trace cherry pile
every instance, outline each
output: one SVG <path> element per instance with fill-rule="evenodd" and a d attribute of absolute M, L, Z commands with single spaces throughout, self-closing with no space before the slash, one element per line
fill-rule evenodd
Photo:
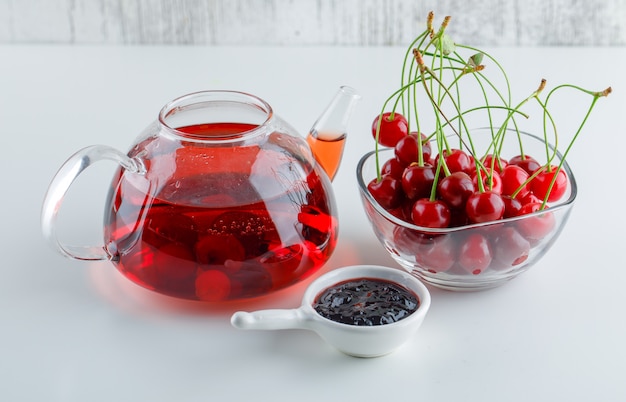
<path fill-rule="evenodd" d="M 570 179 L 563 168 L 564 160 L 587 120 L 597 100 L 611 93 L 611 87 L 597 93 L 569 84 L 562 84 L 548 91 L 545 97 L 540 96 L 546 87 L 546 81 L 542 79 L 539 88 L 518 103 L 513 103 L 509 78 L 502 66 L 494 57 L 476 48 L 454 42 L 446 32 L 451 17 L 445 17 L 438 30 L 433 27 L 434 16 L 432 12 L 428 15 L 426 28 L 410 45 L 403 60 L 400 86 L 385 101 L 381 111 L 372 122 L 372 133 L 376 143 L 376 176 L 367 184 L 367 190 L 378 204 L 392 215 L 410 225 L 397 225 L 394 229 L 392 254 L 398 254 L 433 272 L 460 270 L 465 273 L 478 274 L 488 270 L 503 270 L 518 266 L 533 256 L 530 251 L 548 243 L 556 231 L 557 217 L 551 208 L 564 199 L 570 186 Z M 559 143 L 557 125 L 550 107 L 556 94 L 564 89 L 592 96 L 592 102 L 567 147 L 557 158 L 557 150 L 548 146 L 549 142 Z M 528 102 L 538 107 L 543 123 L 543 136 L 538 137 L 547 152 L 537 160 L 525 152 L 523 134 L 519 130 L 518 119 L 531 117 L 521 109 Z M 470 121 L 479 121 L 481 126 L 489 123 L 487 147 L 476 149 Z M 507 136 L 517 136 L 518 152 L 505 155 L 503 145 Z M 379 147 L 393 148 L 393 156 L 380 161 Z M 491 69 L 482 64 L 484 58 L 490 63 Z M 424 135 L 426 125 L 433 131 Z"/>
<path fill-rule="evenodd" d="M 379 144 L 394 148 L 394 157 L 385 161 L 381 168 L 380 177 L 374 178 L 368 185 L 368 189 L 377 202 L 396 217 L 418 226 L 430 228 L 446 228 L 493 221 L 528 214 L 546 208 L 549 203 L 560 201 L 567 189 L 568 179 L 564 170 L 555 165 L 543 166 L 531 155 L 517 155 L 508 159 L 490 154 L 478 157 L 463 149 L 453 148 L 446 149 L 440 154 L 433 153 L 433 145 L 424 134 L 408 133 L 406 124 L 398 123 L 406 120 L 399 112 L 391 116 L 384 116 L 378 132 Z M 374 120 L 372 131 L 376 138 L 379 117 Z"/>
<path fill-rule="evenodd" d="M 517 266 L 527 260 L 532 249 L 553 233 L 556 226 L 556 218 L 549 209 L 550 205 L 562 200 L 570 183 L 563 168 L 542 165 L 530 155 L 517 155 L 508 159 L 490 154 L 480 157 L 460 148 L 449 148 L 440 154 L 432 151 L 437 149 L 436 141 L 429 141 L 424 134 L 410 133 L 398 135 L 396 124 L 391 132 L 383 123 L 378 134 L 382 144 L 393 145 L 393 156 L 384 161 L 380 169 L 380 177 L 373 178 L 366 188 L 379 205 L 397 218 L 412 225 L 396 227 L 393 239 L 400 253 L 408 254 L 422 266 L 433 272 L 456 270 L 460 273 L 477 275 L 489 269 L 502 270 Z M 506 225 L 474 225 L 530 214 L 542 210 L 546 211 L 521 219 L 507 221 Z M 474 224 L 471 230 L 446 232 L 437 229 L 465 227 Z M 402 120 L 403 116 L 397 113 L 393 118 Z"/>

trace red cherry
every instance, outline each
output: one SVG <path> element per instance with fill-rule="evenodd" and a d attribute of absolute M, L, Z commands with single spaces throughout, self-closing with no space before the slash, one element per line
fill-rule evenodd
<path fill-rule="evenodd" d="M 456 259 L 458 245 L 454 240 L 454 236 L 448 235 L 443 235 L 422 240 L 418 245 L 415 256 L 417 263 L 432 273 L 443 272 L 449 270 L 453 265 Z"/>
<path fill-rule="evenodd" d="M 521 210 L 522 210 L 523 205 L 519 198 L 511 198 L 511 196 L 506 195 L 502 195 L 502 199 L 505 205 L 505 210 L 503 218 L 508 218 L 518 216 L 522 214 Z"/>
<path fill-rule="evenodd" d="M 443 202 L 439 200 L 431 200 L 427 198 L 421 198 L 414 203 L 411 213 L 411 217 L 414 223 L 419 226 L 433 228 L 444 228 L 449 226 L 451 215 L 449 207 Z"/>
<path fill-rule="evenodd" d="M 450 175 L 443 178 L 438 185 L 438 196 L 448 204 L 452 208 L 458 209 L 464 207 L 467 200 L 475 191 L 475 187 L 469 175 L 464 172 L 459 171 L 453 173 Z"/>
<path fill-rule="evenodd" d="M 538 211 L 541 210 L 542 202 L 543 201 L 535 201 L 537 202 L 533 202 L 525 204 L 524 204 L 520 211 L 522 215 L 530 214 Z"/>
<path fill-rule="evenodd" d="M 402 176 L 401 185 L 406 196 L 410 199 L 414 200 L 420 198 L 428 198 L 430 195 L 434 181 L 435 174 L 435 170 L 433 166 L 429 165 L 420 166 L 416 164 L 413 164 L 406 168 Z"/>
<path fill-rule="evenodd" d="M 412 208 L 415 200 L 411 200 L 407 198 L 407 197 L 403 195 L 404 200 L 401 207 L 402 207 L 404 216 L 404 220 L 410 223 L 412 223 L 411 214 Z"/>
<path fill-rule="evenodd" d="M 502 195 L 511 195 L 517 191 L 516 196 L 523 197 L 530 191 L 530 183 L 523 184 L 529 179 L 529 174 L 519 166 L 515 165 L 508 165 L 503 170 L 501 174 L 502 184 Z"/>
<path fill-rule="evenodd" d="M 401 203 L 403 198 L 401 184 L 399 180 L 389 175 L 384 175 L 379 182 L 379 180 L 375 178 L 367 186 L 368 190 L 373 197 L 381 206 L 387 210 L 390 210 L 398 207 Z"/>
<path fill-rule="evenodd" d="M 417 161 L 418 163 L 419 141 L 422 141 L 422 153 L 424 162 L 429 162 L 431 155 L 431 148 L 429 142 L 424 142 L 426 137 L 416 132 L 412 132 L 398 141 L 394 148 L 394 153 L 399 162 L 405 166 L 407 166 Z"/>
<path fill-rule="evenodd" d="M 483 184 L 485 190 L 501 194 L 502 190 L 502 180 L 500 174 L 497 172 L 492 172 L 490 168 L 486 168 L 485 171 L 482 170 L 478 173 L 475 171 L 472 176 L 472 180 L 474 184 L 476 189 L 479 189 L 478 182 L 478 174 L 480 174 Z"/>
<path fill-rule="evenodd" d="M 375 140 L 377 137 L 377 132 L 380 120 L 380 129 L 378 133 L 378 143 L 387 147 L 393 147 L 403 138 L 408 135 L 408 123 L 405 117 L 399 113 L 395 112 L 387 112 L 382 114 L 382 120 L 380 115 L 376 116 L 372 124 L 372 133 Z"/>
<path fill-rule="evenodd" d="M 495 239 L 493 247 L 494 255 L 494 259 L 499 263 L 496 265 L 500 268 L 506 269 L 520 264 L 527 260 L 530 250 L 530 243 L 518 232 L 512 227 L 501 226 L 498 235 Z"/>
<path fill-rule="evenodd" d="M 201 300 L 208 301 L 221 301 L 226 300 L 231 292 L 231 280 L 224 272 L 217 270 L 208 270 L 203 272 L 196 278 L 195 283 L 196 296 Z"/>
<path fill-rule="evenodd" d="M 425 134 L 416 132 L 412 132 L 408 135 L 415 136 L 421 140 L 422 144 L 422 152 L 424 159 L 425 162 L 432 162 L 432 151 L 431 144 L 428 140 L 428 138 Z M 434 163 L 433 166 L 435 166 Z"/>
<path fill-rule="evenodd" d="M 381 170 L 381 175 L 386 175 L 388 174 L 398 179 L 402 179 L 401 178 L 405 168 L 396 158 L 391 158 L 382 165 Z"/>
<path fill-rule="evenodd" d="M 206 234 L 201 236 L 195 246 L 195 253 L 197 260 L 200 264 L 211 265 L 218 265 L 223 264 L 227 259 L 236 260 L 244 260 L 246 256 L 245 248 L 238 238 L 231 234 Z"/>
<path fill-rule="evenodd" d="M 469 155 L 470 159 L 470 168 L 468 172 L 467 172 L 470 176 L 471 177 L 474 172 L 475 174 L 476 170 L 476 164 L 477 160 L 473 155 Z"/>
<path fill-rule="evenodd" d="M 177 284 L 183 284 L 188 281 L 195 279 L 198 267 L 196 263 L 196 258 L 192 251 L 186 245 L 174 243 L 169 243 L 159 249 L 160 253 L 155 253 L 152 264 L 157 275 L 162 282 L 168 282 L 168 287 Z"/>
<path fill-rule="evenodd" d="M 501 158 L 496 158 L 493 154 L 489 154 L 482 158 L 482 162 L 485 167 L 492 169 L 493 169 L 500 174 L 503 170 L 508 164 L 508 163 L 505 159 Z"/>
<path fill-rule="evenodd" d="M 547 236 L 553 230 L 556 225 L 555 218 L 552 211 L 544 210 L 544 212 L 535 216 L 527 217 L 524 219 L 517 221 L 517 228 L 521 234 L 532 242 L 535 242 L 540 240 Z M 530 214 L 541 210 L 542 202 L 534 202 L 536 203 L 526 204 L 521 210 L 521 214 Z"/>
<path fill-rule="evenodd" d="M 405 221 L 410 222 L 409 218 L 408 220 L 405 214 L 403 205 L 396 207 L 397 208 L 387 210 L 390 214 L 399 219 Z"/>
<path fill-rule="evenodd" d="M 450 222 L 449 227 L 458 227 L 466 225 L 469 223 L 464 207 L 460 209 L 451 209 L 451 218 Z"/>
<path fill-rule="evenodd" d="M 494 221 L 501 219 L 504 215 L 505 205 L 500 195 L 491 191 L 484 192 L 476 192 L 469 197 L 466 204 L 466 213 L 469 220 L 473 223 L 478 223 Z"/>
<path fill-rule="evenodd" d="M 452 173 L 461 171 L 470 174 L 474 171 L 475 167 L 474 162 L 472 157 L 462 150 L 458 149 L 452 149 L 450 150 L 443 150 L 444 159 L 449 170 Z M 437 155 L 434 166 L 438 166 L 437 165 L 440 155 Z"/>
<path fill-rule="evenodd" d="M 490 264 L 492 260 L 492 251 L 488 240 L 482 235 L 477 233 L 473 233 L 464 240 L 460 248 L 458 261 L 460 266 L 468 272 L 477 275 L 484 271 Z"/>
<path fill-rule="evenodd" d="M 394 247 L 398 253 L 406 255 L 414 256 L 426 249 L 432 242 L 432 237 L 427 233 L 420 231 L 406 228 L 402 226 L 395 226 L 393 230 L 393 235 Z M 425 248 L 421 249 L 423 245 Z"/>
<path fill-rule="evenodd" d="M 540 203 L 543 201 L 537 197 L 534 193 L 530 192 L 528 194 L 523 197 L 519 198 L 518 198 L 522 205 L 530 204 L 539 202 Z"/>
<path fill-rule="evenodd" d="M 562 198 L 567 189 L 568 179 L 564 170 L 559 168 L 558 170 L 556 166 L 551 166 L 549 172 L 547 169 L 541 172 L 532 180 L 531 185 L 532 190 L 535 195 L 542 200 L 545 198 L 549 190 L 548 202 L 555 202 Z M 556 175 L 556 180 L 550 191 L 549 189 L 549 187 L 555 175 Z"/>
<path fill-rule="evenodd" d="M 337 223 L 336 218 L 317 207 L 312 205 L 304 205 L 300 207 L 300 211 L 297 215 L 298 222 L 307 228 L 307 232 L 310 230 L 314 230 L 320 233 L 324 236 L 333 228 L 337 227 Z M 311 239 L 313 238 L 309 237 L 307 238 Z"/>
<path fill-rule="evenodd" d="M 509 159 L 509 165 L 515 165 L 520 167 L 526 171 L 531 176 L 535 171 L 541 167 L 540 163 L 532 157 L 528 155 L 518 155 Z"/>

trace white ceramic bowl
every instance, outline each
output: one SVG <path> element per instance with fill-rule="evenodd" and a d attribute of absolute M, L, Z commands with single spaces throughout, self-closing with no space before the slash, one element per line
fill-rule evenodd
<path fill-rule="evenodd" d="M 397 349 L 414 336 L 421 325 L 430 306 L 431 300 L 428 290 L 416 277 L 400 269 L 369 265 L 360 265 L 341 268 L 326 273 L 310 284 L 305 293 L 300 307 L 293 309 L 274 309 L 251 312 L 236 312 L 231 319 L 232 326 L 242 329 L 273 330 L 282 329 L 305 329 L 314 331 L 330 344 L 345 354 L 358 357 L 375 357 L 385 355 Z M 313 305 L 318 295 L 327 288 L 345 281 L 360 278 L 382 279 L 405 287 L 417 295 L 419 302 L 418 308 L 407 317 L 393 323 L 371 326 L 359 326 L 341 323 L 325 318 L 314 309 Z"/>

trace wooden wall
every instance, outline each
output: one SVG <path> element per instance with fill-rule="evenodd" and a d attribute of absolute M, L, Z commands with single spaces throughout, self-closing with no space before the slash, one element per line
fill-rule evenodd
<path fill-rule="evenodd" d="M 0 0 L 0 43 L 130 44 L 256 45 L 294 45 L 383 46 L 408 44 L 413 37 L 422 30 L 428 11 L 435 10 L 437 25 L 445 15 L 453 15 L 453 21 L 449 32 L 457 42 L 478 45 L 496 46 L 500 45 L 541 46 L 563 45 L 574 46 L 613 46 L 626 45 L 626 0 L 127 0 Z"/>

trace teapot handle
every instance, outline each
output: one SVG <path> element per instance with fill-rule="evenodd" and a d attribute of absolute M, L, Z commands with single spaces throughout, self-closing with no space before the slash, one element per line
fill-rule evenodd
<path fill-rule="evenodd" d="M 47 191 L 43 204 L 41 218 L 41 225 L 44 238 L 51 246 L 63 255 L 74 259 L 94 261 L 101 260 L 108 260 L 110 257 L 103 246 L 75 246 L 62 244 L 57 235 L 56 230 L 57 216 L 65 196 L 71 185 L 84 170 L 96 162 L 103 160 L 110 160 L 119 163 L 123 168 L 136 173 L 142 173 L 146 171 L 140 161 L 131 158 L 114 148 L 103 145 L 93 145 L 80 150 L 70 157 L 61 167 L 53 179 Z"/>

